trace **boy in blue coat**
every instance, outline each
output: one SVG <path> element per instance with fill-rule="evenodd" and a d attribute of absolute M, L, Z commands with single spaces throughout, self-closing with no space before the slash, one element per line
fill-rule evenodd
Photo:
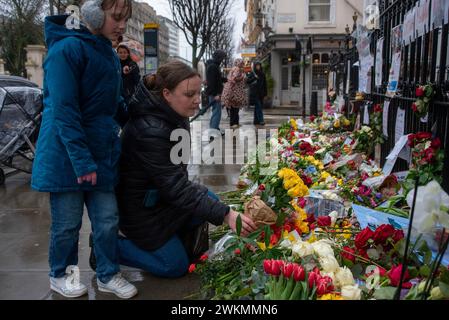
<path fill-rule="evenodd" d="M 117 245 L 118 225 L 118 211 L 114 191 L 118 178 L 118 162 L 120 153 L 119 126 L 114 119 L 123 101 L 121 97 L 121 65 L 110 43 L 124 33 L 126 22 L 131 15 L 132 5 L 131 0 L 88 0 L 81 7 L 82 22 L 78 28 L 66 28 L 67 16 L 47 17 L 45 21 L 45 35 L 49 51 L 44 66 L 44 111 L 33 168 L 32 187 L 36 190 L 49 193 L 52 219 L 49 255 L 51 289 L 67 297 L 78 297 L 87 293 L 87 288 L 75 276 L 68 273 L 72 267 L 77 274 L 78 244 L 84 205 L 86 205 L 92 226 L 94 246 L 97 262 L 97 283 L 100 291 L 113 293 L 122 298 L 130 298 L 137 293 L 137 289 L 120 275 Z"/>

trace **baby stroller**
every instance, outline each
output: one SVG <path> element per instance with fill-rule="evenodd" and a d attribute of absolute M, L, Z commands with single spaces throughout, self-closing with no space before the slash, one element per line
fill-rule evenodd
<path fill-rule="evenodd" d="M 13 77 L 9 77 L 22 80 L 20 81 L 10 81 L 0 78 L 0 185 L 3 185 L 5 181 L 5 173 L 1 166 L 8 167 L 31 174 L 32 162 L 34 158 L 35 149 L 34 145 L 37 140 L 38 132 L 41 121 L 41 113 L 43 108 L 42 95 L 42 91 L 34 84 L 24 79 Z"/>

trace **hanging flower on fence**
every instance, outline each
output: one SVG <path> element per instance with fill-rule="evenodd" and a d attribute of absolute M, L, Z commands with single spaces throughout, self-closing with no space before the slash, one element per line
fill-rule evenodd
<path fill-rule="evenodd" d="M 411 134 L 408 138 L 412 153 L 412 160 L 409 173 L 406 180 L 414 181 L 419 176 L 419 185 L 425 185 L 434 179 L 441 183 L 442 181 L 442 174 L 444 155 L 441 149 L 441 142 L 439 138 L 432 139 L 432 134 L 425 132 L 421 132 L 416 134 Z"/>
<path fill-rule="evenodd" d="M 382 117 L 383 113 L 383 106 L 377 103 L 374 107 L 374 111 L 370 116 L 370 122 L 374 137 L 375 137 L 374 143 L 377 144 L 381 144 L 385 142 L 385 137 L 384 137 L 382 129 L 383 121 Z"/>
<path fill-rule="evenodd" d="M 433 88 L 432 85 L 428 84 L 423 86 L 418 86 L 416 90 L 416 98 L 417 98 L 416 102 L 412 104 L 412 110 L 416 113 L 419 118 L 422 118 L 426 116 L 428 112 L 430 102 L 431 102 L 433 98 L 435 93 Z"/>

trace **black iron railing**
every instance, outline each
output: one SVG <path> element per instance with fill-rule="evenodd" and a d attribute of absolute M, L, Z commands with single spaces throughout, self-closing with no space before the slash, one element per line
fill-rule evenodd
<path fill-rule="evenodd" d="M 449 93 L 448 42 L 449 24 L 443 22 L 442 26 L 437 28 L 431 24 L 432 10 L 432 0 L 429 0 L 429 18 L 424 34 L 411 41 L 403 42 L 402 53 L 401 71 L 399 81 L 398 93 L 390 102 L 388 118 L 388 138 L 382 146 L 381 162 L 383 166 L 386 157 L 395 146 L 395 132 L 396 116 L 399 108 L 405 110 L 405 134 L 424 131 L 432 133 L 441 139 L 445 154 L 445 163 L 443 173 L 443 188 L 449 192 Z M 382 103 L 389 99 L 386 95 L 392 58 L 391 38 L 393 28 L 403 23 L 406 13 L 416 5 L 417 0 L 378 0 L 380 13 L 379 28 L 371 33 L 371 53 L 375 56 L 378 39 L 384 38 L 382 66 L 382 86 L 375 87 L 375 73 L 376 61 L 372 69 L 371 88 L 371 94 L 366 95 L 366 101 L 371 101 L 375 104 Z M 354 100 L 359 85 L 358 68 L 353 66 L 359 59 L 355 44 L 355 39 L 348 37 L 346 48 L 333 63 L 331 69 L 337 72 L 337 80 L 336 89 L 338 94 L 343 94 L 347 103 L 346 110 L 351 113 L 350 102 Z M 410 108 L 416 99 L 415 93 L 417 85 L 422 85 L 431 83 L 437 93 L 429 108 L 428 122 L 422 122 Z M 398 160 L 394 171 L 408 170 L 408 164 L 402 160 Z M 373 112 L 372 107 L 368 111 Z"/>

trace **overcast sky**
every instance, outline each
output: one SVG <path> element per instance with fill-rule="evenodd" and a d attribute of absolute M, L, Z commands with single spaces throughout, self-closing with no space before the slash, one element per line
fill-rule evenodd
<path fill-rule="evenodd" d="M 234 30 L 234 37 L 235 47 L 238 48 L 238 44 L 242 36 L 242 26 L 246 19 L 246 14 L 244 6 L 244 0 L 234 0 L 235 2 L 232 8 L 232 15 L 235 17 L 236 23 Z M 161 15 L 172 19 L 172 16 L 169 5 L 168 0 L 140 0 L 140 2 L 145 2 L 152 6 L 156 11 L 158 15 Z M 191 58 L 191 51 L 190 46 L 185 39 L 183 34 L 180 30 L 180 57 L 187 58 L 190 62 Z"/>

